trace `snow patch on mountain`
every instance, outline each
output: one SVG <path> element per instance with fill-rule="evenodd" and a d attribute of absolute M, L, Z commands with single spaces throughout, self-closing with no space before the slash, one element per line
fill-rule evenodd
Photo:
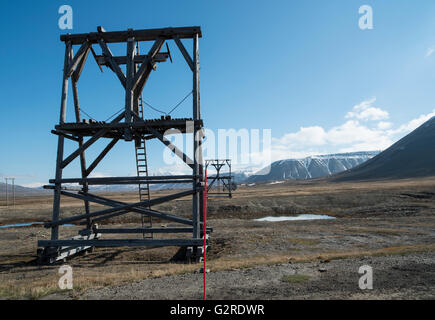
<path fill-rule="evenodd" d="M 283 180 L 299 180 L 323 177 L 351 169 L 361 164 L 377 155 L 381 151 L 369 151 L 363 152 L 342 153 L 312 156 L 301 159 L 290 159 L 277 161 L 253 175 L 247 178 L 246 182 L 278 181 Z"/>

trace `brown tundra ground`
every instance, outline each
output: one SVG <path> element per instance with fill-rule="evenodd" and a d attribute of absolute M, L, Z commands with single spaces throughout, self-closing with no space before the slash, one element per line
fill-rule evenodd
<path fill-rule="evenodd" d="M 209 199 L 208 224 L 214 228 L 207 264 L 209 269 L 207 291 L 210 299 L 435 299 L 435 178 L 351 183 L 330 183 L 322 181 L 291 182 L 240 187 L 232 199 Z M 170 262 L 179 248 L 96 248 L 92 253 L 82 254 L 66 261 L 73 269 L 73 290 L 61 291 L 58 287 L 59 265 L 40 266 L 35 263 L 37 239 L 49 239 L 50 230 L 40 226 L 15 228 L 0 228 L 0 298 L 81 299 L 202 299 L 202 275 L 198 271 L 202 265 Z M 48 196 L 18 198 L 15 209 L 0 208 L 0 225 L 23 222 L 50 221 L 52 198 Z M 259 222 L 254 219 L 266 216 L 290 216 L 300 214 L 327 214 L 337 219 L 331 220 L 272 222 Z M 184 198 L 155 208 L 188 217 L 190 209 L 190 199 Z M 373 268 L 373 290 L 360 290 L 358 268 L 366 264 Z M 65 198 L 62 207 L 62 218 L 84 211 L 82 202 Z M 138 226 L 140 221 L 134 213 L 110 222 L 114 226 Z M 110 195 L 123 201 L 137 202 L 136 193 L 121 193 Z M 61 228 L 64 238 L 75 235 L 81 226 Z M 154 221 L 155 226 L 172 226 L 164 221 Z M 152 194 L 156 197 L 171 191 L 160 191 Z M 102 209 L 96 205 L 93 210 Z"/>

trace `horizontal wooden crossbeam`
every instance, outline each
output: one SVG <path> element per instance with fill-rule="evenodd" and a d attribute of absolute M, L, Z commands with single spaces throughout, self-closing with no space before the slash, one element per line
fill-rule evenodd
<path fill-rule="evenodd" d="M 98 229 L 95 231 L 99 234 L 141 234 L 146 233 L 148 234 L 153 233 L 157 234 L 174 233 L 192 233 L 194 228 L 172 227 L 168 227 L 166 228 L 124 228 L 102 229 Z M 93 230 L 85 229 L 78 233 L 83 236 L 93 234 Z M 207 233 L 213 232 L 213 228 L 207 228 Z"/>
<path fill-rule="evenodd" d="M 167 61 L 168 57 L 168 53 L 159 53 L 153 58 L 154 62 L 163 62 Z M 97 63 L 100 65 L 110 66 L 110 62 L 105 57 L 100 55 L 96 55 Z M 113 59 L 118 65 L 123 65 L 127 63 L 127 57 L 125 56 L 114 56 Z M 142 63 L 148 60 L 148 55 L 136 55 L 134 58 L 134 62 L 137 63 Z"/>
<path fill-rule="evenodd" d="M 64 183 L 77 183 L 82 184 L 86 183 L 90 185 L 104 185 L 109 183 L 113 183 L 115 184 L 125 182 L 137 183 L 140 182 L 151 182 L 155 180 L 166 180 L 167 183 L 172 183 L 177 180 L 193 179 L 195 177 L 192 175 L 174 175 L 172 176 L 138 176 L 116 177 L 112 177 L 90 178 L 67 178 L 57 181 L 54 179 L 49 180 L 50 183 L 57 183 L 55 182 Z"/>
<path fill-rule="evenodd" d="M 152 246 L 156 247 L 169 246 L 202 246 L 204 241 L 203 239 L 106 239 L 102 240 L 38 240 L 38 246 L 43 247 L 58 247 L 62 246 L 79 247 L 85 246 L 94 247 L 119 247 Z M 207 244 L 209 244 L 209 240 L 207 240 Z"/>
<path fill-rule="evenodd" d="M 55 126 L 56 130 L 78 136 L 83 136 L 85 137 L 94 135 L 102 129 L 108 129 L 102 137 L 107 138 L 116 138 L 123 139 L 125 129 L 131 128 L 136 134 L 143 135 L 153 135 L 149 128 L 153 128 L 157 130 L 161 133 L 170 134 L 183 134 L 187 132 L 186 123 L 189 121 L 193 122 L 192 119 L 185 118 L 183 119 L 173 119 L 163 120 L 159 119 L 133 122 L 129 124 L 122 122 L 114 124 L 112 123 L 79 123 L 73 122 L 60 124 Z M 202 127 L 204 121 L 200 120 L 195 121 L 195 126 Z M 156 138 L 154 135 L 152 138 Z"/>
<path fill-rule="evenodd" d="M 113 43 L 126 42 L 129 38 L 134 37 L 136 41 L 152 41 L 160 38 L 167 40 L 177 37 L 181 39 L 192 38 L 197 34 L 200 39 L 202 36 L 201 28 L 197 25 L 192 27 L 168 28 L 150 29 L 119 31 L 99 33 L 70 34 L 61 35 L 60 40 L 64 42 L 70 42 L 74 45 L 81 44 L 86 40 L 92 43 L 97 43 L 99 39 L 103 39 L 107 43 Z"/>

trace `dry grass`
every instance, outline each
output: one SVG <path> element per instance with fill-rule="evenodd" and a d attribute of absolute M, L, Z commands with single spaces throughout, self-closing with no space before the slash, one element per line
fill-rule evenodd
<path fill-rule="evenodd" d="M 311 276 L 307 275 L 299 274 L 296 274 L 292 275 L 288 275 L 284 276 L 281 280 L 285 282 L 292 283 L 303 283 L 309 281 L 311 278 Z"/>
<path fill-rule="evenodd" d="M 331 260 L 353 258 L 364 256 L 375 256 L 405 254 L 421 252 L 435 251 L 435 244 L 430 245 L 417 245 L 390 247 L 373 250 L 359 250 L 339 252 L 330 252 L 307 254 L 301 254 L 289 256 L 284 254 L 278 255 L 261 256 L 242 258 L 220 258 L 208 262 L 208 267 L 213 272 L 247 268 L 263 265 L 270 265 L 288 263 L 300 263 L 321 260 Z M 74 288 L 72 292 L 73 296 L 79 296 L 81 292 L 91 288 L 99 288 L 107 286 L 120 285 L 150 278 L 154 278 L 187 273 L 192 273 L 198 270 L 202 265 L 200 264 L 179 264 L 170 263 L 166 264 L 160 264 L 158 269 L 152 271 L 133 267 L 127 270 L 121 266 L 115 266 L 111 269 L 107 268 L 102 273 L 99 269 L 94 270 L 85 268 L 74 268 L 73 280 L 74 284 Z M 19 286 L 15 280 L 10 280 L 2 281 L 0 285 L 0 296 L 5 298 L 14 299 L 18 298 L 37 299 L 52 293 L 61 291 L 57 286 L 58 276 L 54 271 L 50 276 L 43 277 L 27 281 L 20 281 Z"/>

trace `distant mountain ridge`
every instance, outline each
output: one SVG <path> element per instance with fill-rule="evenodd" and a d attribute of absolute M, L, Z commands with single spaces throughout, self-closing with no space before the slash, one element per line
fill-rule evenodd
<path fill-rule="evenodd" d="M 336 175 L 330 178 L 331 181 L 353 181 L 364 180 L 397 179 L 435 176 L 435 117 L 432 118 L 426 122 L 409 134 L 375 157 L 362 164 L 347 171 Z"/>
<path fill-rule="evenodd" d="M 435 117 L 434 117 L 384 151 L 369 151 L 331 154 L 306 157 L 302 159 L 290 159 L 277 161 L 265 168 L 254 174 L 241 171 L 233 172 L 234 180 L 237 184 L 244 183 L 252 183 L 272 181 L 295 180 L 301 180 L 326 177 L 330 181 L 350 181 L 420 177 L 435 176 Z M 15 196 L 46 193 L 51 192 L 40 188 L 29 188 L 15 185 Z M 137 190 L 137 186 L 93 186 L 92 190 L 105 191 L 132 191 Z M 179 188 L 190 187 L 190 184 L 166 184 L 152 187 L 154 190 L 170 188 Z M 5 183 L 0 182 L 0 194 L 4 194 L 6 190 Z M 11 184 L 8 192 L 12 194 Z"/>
<path fill-rule="evenodd" d="M 15 184 L 15 188 L 14 186 L 16 196 L 31 195 L 45 194 L 49 191 L 39 188 L 31 188 L 25 187 Z M 6 184 L 1 182 L 0 183 L 0 194 L 5 197 L 6 191 Z M 8 193 L 11 197 L 13 192 L 12 189 L 12 184 L 8 182 Z"/>
<path fill-rule="evenodd" d="M 290 159 L 277 161 L 271 164 L 270 168 L 266 167 L 257 173 L 247 178 L 244 182 L 247 183 L 252 183 L 269 181 L 292 180 L 301 180 L 324 177 L 348 170 L 365 162 L 377 155 L 381 151 L 363 151 L 361 152 L 340 153 L 324 155 L 312 156 L 301 159 Z"/>

